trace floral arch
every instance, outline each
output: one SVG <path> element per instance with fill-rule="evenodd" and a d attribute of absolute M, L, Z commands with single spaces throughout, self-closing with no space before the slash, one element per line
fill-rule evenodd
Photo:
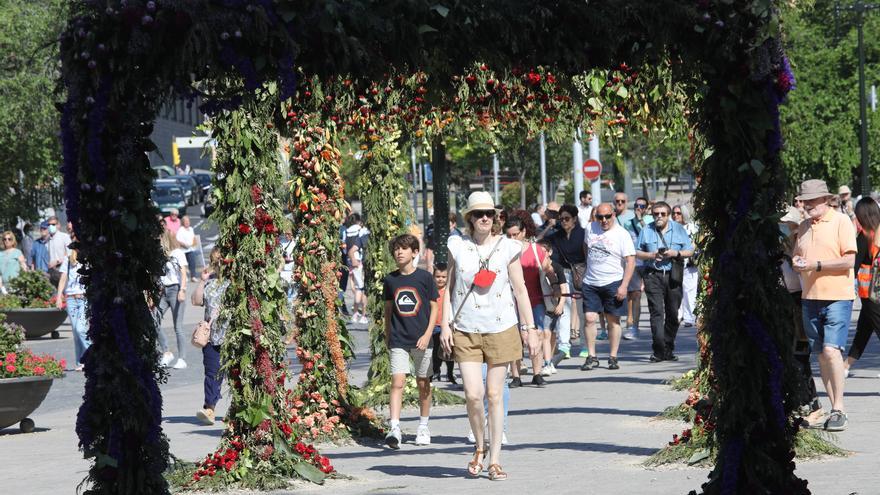
<path fill-rule="evenodd" d="M 81 448 L 94 459 L 89 475 L 90 493 L 167 492 L 168 442 L 162 433 L 156 332 L 144 295 L 155 297 L 163 262 L 156 239 L 161 230 L 148 197 L 153 174 L 146 158 L 152 122 L 162 103 L 173 96 L 203 99 L 218 141 L 218 211 L 225 276 L 232 281 L 224 303 L 231 325 L 222 358 L 233 388 L 230 422 L 217 451 L 200 464 L 197 478 L 249 487 L 264 479 L 298 476 L 319 481 L 333 466 L 299 438 L 321 436 L 300 423 L 310 417 L 323 427 L 333 415 L 350 427 L 370 418 L 350 397 L 344 363 L 351 353 L 335 309 L 337 248 L 334 236 L 345 207 L 339 175 L 338 139 L 344 134 L 356 139 L 364 154 L 364 180 L 373 182 L 371 208 L 385 219 L 375 237 L 388 239 L 405 215 L 394 165 L 400 143 L 418 139 L 435 144 L 456 133 L 493 141 L 512 133 L 545 132 L 567 136 L 578 124 L 610 135 L 625 127 L 642 131 L 663 120 L 675 92 L 654 89 L 682 88 L 691 122 L 704 146 L 697 216 L 710 234 L 703 247 L 713 263 L 705 312 L 718 400 L 713 409 L 719 455 L 703 493 L 807 493 L 806 482 L 794 476 L 792 412 L 799 385 L 793 368 L 791 310 L 769 302 L 788 301 L 774 268 L 781 255 L 775 220 L 785 197 L 777 107 L 793 83 L 784 56 L 777 14 L 770 0 L 559 1 L 549 5 L 521 0 L 479 2 L 404 0 L 346 2 L 269 0 L 80 0 L 72 3 L 68 27 L 62 37 L 62 133 L 66 203 L 87 271 L 91 348 L 86 357 L 86 394 L 76 423 Z M 286 391 L 283 341 L 285 312 L 275 247 L 286 190 L 296 198 L 292 210 L 303 240 L 296 278 L 304 289 L 304 301 L 296 310 L 303 370 L 296 391 Z"/>

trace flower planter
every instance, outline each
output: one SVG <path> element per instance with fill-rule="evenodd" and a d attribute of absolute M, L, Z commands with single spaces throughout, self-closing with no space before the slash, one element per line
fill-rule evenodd
<path fill-rule="evenodd" d="M 34 422 L 27 416 L 37 409 L 45 398 L 53 382 L 53 378 L 41 376 L 24 377 L 0 379 L 0 430 L 20 422 L 20 428 L 23 433 L 29 433 L 33 431 L 35 426 Z"/>
<path fill-rule="evenodd" d="M 0 311 L 6 315 L 6 322 L 18 324 L 25 328 L 26 334 L 26 338 L 31 339 L 38 338 L 50 333 L 52 338 L 59 339 L 59 334 L 57 328 L 64 322 L 67 317 L 66 311 L 55 308 L 24 308 L 20 309 L 2 309 Z"/>

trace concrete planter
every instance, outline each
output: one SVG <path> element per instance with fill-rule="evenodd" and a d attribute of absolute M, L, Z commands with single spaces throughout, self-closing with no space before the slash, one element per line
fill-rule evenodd
<path fill-rule="evenodd" d="M 64 322 L 67 317 L 66 311 L 55 308 L 24 308 L 20 309 L 2 309 L 0 311 L 6 315 L 6 321 L 10 323 L 15 323 L 20 325 L 25 328 L 26 334 L 26 338 L 31 339 L 38 338 L 51 333 L 51 337 L 56 339 L 60 337 L 57 328 Z"/>
<path fill-rule="evenodd" d="M 29 433 L 34 430 L 35 424 L 28 416 L 43 402 L 53 382 L 53 378 L 39 376 L 0 379 L 0 430 L 20 422 L 20 428 L 23 433 Z"/>

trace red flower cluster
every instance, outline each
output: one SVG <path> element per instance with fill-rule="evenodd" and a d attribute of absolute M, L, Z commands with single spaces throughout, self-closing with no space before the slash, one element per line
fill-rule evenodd
<path fill-rule="evenodd" d="M 60 377 L 66 367 L 66 360 L 62 359 L 58 360 L 54 356 L 48 355 L 34 355 L 31 350 L 26 349 L 20 352 L 9 352 L 4 356 L 0 356 L 0 378 L 11 378 L 31 376 L 45 376 Z"/>
<path fill-rule="evenodd" d="M 262 188 L 258 185 L 255 184 L 251 186 L 251 197 L 254 204 L 260 204 L 262 201 Z"/>
<path fill-rule="evenodd" d="M 238 227 L 240 233 L 243 234 L 249 234 L 251 231 L 251 227 L 245 223 L 241 223 Z"/>
<path fill-rule="evenodd" d="M 529 72 L 526 77 L 528 83 L 534 86 L 539 85 L 542 79 L 542 78 L 540 74 L 533 72 Z"/>
<path fill-rule="evenodd" d="M 311 444 L 306 445 L 299 441 L 295 446 L 294 450 L 306 460 L 311 462 L 323 472 L 328 473 L 332 472 L 334 469 L 330 463 L 329 458 L 319 455 L 317 451 Z"/>
<path fill-rule="evenodd" d="M 255 226 L 258 231 L 270 235 L 274 235 L 278 233 L 277 227 L 275 226 L 271 217 L 263 208 L 257 208 L 255 215 Z"/>
<path fill-rule="evenodd" d="M 674 434 L 673 439 L 669 444 L 670 446 L 677 445 L 683 443 L 687 443 L 691 439 L 692 433 L 691 429 L 686 429 L 682 431 L 681 436 Z"/>
<path fill-rule="evenodd" d="M 230 471 L 234 468 L 236 462 L 239 458 L 239 452 L 243 447 L 242 443 L 237 439 L 230 442 L 231 448 L 227 448 L 221 455 L 222 449 L 207 457 L 200 463 L 198 468 L 193 475 L 193 481 L 197 482 L 203 477 L 207 476 L 214 477 L 217 472 Z"/>

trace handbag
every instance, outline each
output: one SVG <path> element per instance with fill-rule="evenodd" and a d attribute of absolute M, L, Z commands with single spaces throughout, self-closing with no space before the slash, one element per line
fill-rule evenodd
<path fill-rule="evenodd" d="M 870 252 L 872 256 L 872 259 L 868 273 L 870 280 L 868 285 L 867 298 L 876 303 L 880 303 L 880 251 L 871 243 Z M 859 292 L 859 296 L 862 297 L 862 284 L 863 268 L 867 265 L 862 265 L 859 270 L 858 274 Z"/>
<path fill-rule="evenodd" d="M 680 256 L 671 260 L 671 267 L 669 271 L 669 282 L 671 287 L 681 287 L 683 283 L 684 265 L 684 261 Z M 668 249 L 668 245 L 662 232 L 657 232 L 663 244 L 664 248 Z"/>
<path fill-rule="evenodd" d="M 571 263 L 565 254 L 564 251 L 559 248 L 559 246 L 555 246 L 556 251 L 558 251 L 564 260 L 570 267 L 572 274 L 572 280 L 574 288 L 579 293 L 582 289 L 583 280 L 586 268 L 586 263 Z"/>
<path fill-rule="evenodd" d="M 210 323 L 204 320 L 198 322 L 194 331 L 192 335 L 191 341 L 194 346 L 198 348 L 204 348 L 208 344 L 210 336 Z"/>

